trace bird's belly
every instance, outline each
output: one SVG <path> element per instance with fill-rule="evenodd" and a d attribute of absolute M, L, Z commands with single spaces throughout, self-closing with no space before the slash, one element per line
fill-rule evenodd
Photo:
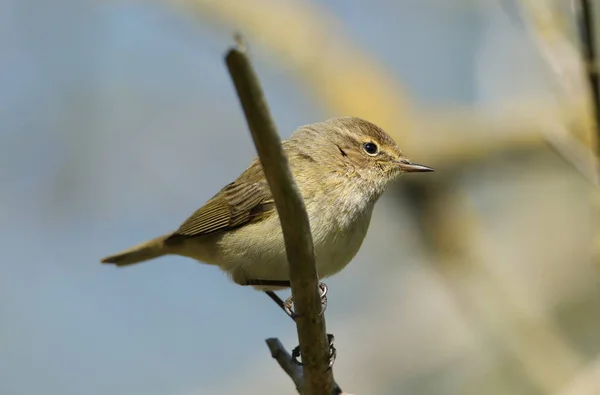
<path fill-rule="evenodd" d="M 289 280 L 289 271 L 287 257 L 279 220 L 275 217 L 263 222 L 250 225 L 224 236 L 218 264 L 236 283 L 243 284 L 250 280 Z M 333 218 L 311 218 L 311 226 L 317 270 L 319 278 L 328 277 L 342 270 L 352 259 L 358 251 L 367 232 L 371 215 L 371 209 L 348 223 L 342 225 Z M 261 238 L 256 238 L 257 234 L 265 235 Z"/>

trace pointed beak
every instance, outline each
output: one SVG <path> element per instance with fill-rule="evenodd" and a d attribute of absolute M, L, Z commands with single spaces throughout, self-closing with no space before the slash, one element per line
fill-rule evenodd
<path fill-rule="evenodd" d="M 398 165 L 403 172 L 432 172 L 435 170 L 434 169 L 423 165 L 407 162 L 409 161 L 400 161 L 402 162 L 398 162 Z"/>

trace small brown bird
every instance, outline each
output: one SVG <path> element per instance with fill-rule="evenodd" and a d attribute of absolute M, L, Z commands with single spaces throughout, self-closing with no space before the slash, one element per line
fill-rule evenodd
<path fill-rule="evenodd" d="M 379 127 L 365 120 L 354 117 L 342 117 L 300 127 L 283 145 L 292 172 L 305 202 L 313 238 L 317 270 L 320 278 L 331 276 L 345 267 L 359 250 L 368 229 L 374 205 L 389 184 L 403 173 L 434 171 L 428 167 L 412 163 L 405 157 L 391 137 Z M 280 223 L 270 190 L 257 157 L 249 167 L 233 182 L 227 185 L 189 218 L 175 231 L 135 246 L 117 254 L 104 258 L 101 262 L 124 266 L 170 254 L 185 256 L 208 264 L 217 265 L 230 276 L 233 281 L 241 285 L 252 285 L 264 291 L 282 288 L 289 283 L 288 265 Z"/>

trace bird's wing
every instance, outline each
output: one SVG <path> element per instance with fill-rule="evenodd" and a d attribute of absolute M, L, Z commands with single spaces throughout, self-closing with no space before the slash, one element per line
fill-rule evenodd
<path fill-rule="evenodd" d="M 262 180 L 255 182 L 241 182 L 237 180 L 224 188 L 204 205 L 189 217 L 170 238 L 188 238 L 218 233 L 234 229 L 248 223 L 262 220 L 275 213 L 275 205 L 270 190 L 266 181 Z"/>

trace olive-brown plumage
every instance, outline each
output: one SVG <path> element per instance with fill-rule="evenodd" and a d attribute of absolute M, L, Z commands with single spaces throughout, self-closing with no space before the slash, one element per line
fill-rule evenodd
<path fill-rule="evenodd" d="M 305 202 L 312 233 L 317 267 L 320 278 L 329 276 L 344 268 L 358 251 L 366 234 L 374 205 L 389 183 L 403 173 L 433 171 L 427 167 L 409 163 L 391 137 L 376 125 L 357 117 L 342 117 L 301 127 L 283 145 L 292 172 Z M 216 265 L 229 274 L 236 283 L 244 285 L 250 280 L 288 280 L 288 269 L 282 233 L 274 202 L 258 158 L 233 182 L 226 186 L 187 219 L 176 231 L 133 247 L 120 253 L 103 258 L 102 262 L 125 266 L 168 254 L 182 255 L 210 264 Z M 261 285 L 260 289 L 272 289 Z"/>

